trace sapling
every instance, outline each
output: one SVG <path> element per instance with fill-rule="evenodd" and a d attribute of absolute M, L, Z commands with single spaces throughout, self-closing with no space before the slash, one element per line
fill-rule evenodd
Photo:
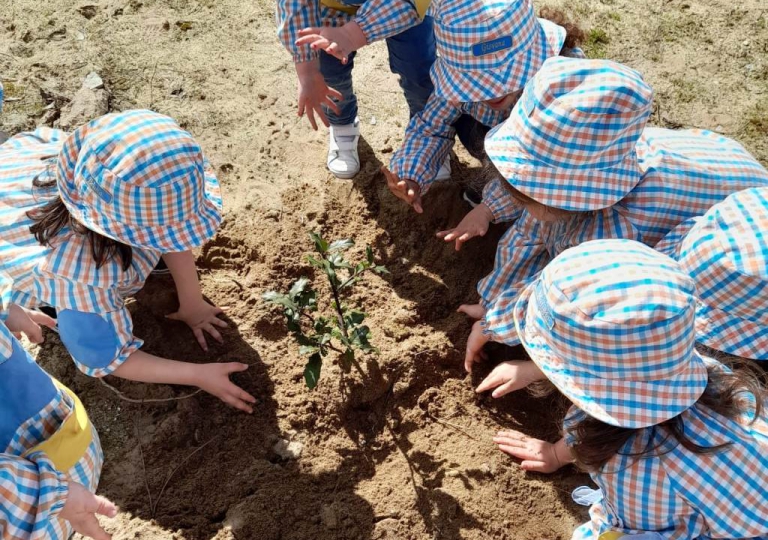
<path fill-rule="evenodd" d="M 371 271 L 378 274 L 387 273 L 386 267 L 375 265 L 372 248 L 366 245 L 366 257 L 364 261 L 354 264 L 345 259 L 344 254 L 355 243 L 350 239 L 339 240 L 329 243 L 317 233 L 309 233 L 319 256 L 307 255 L 307 262 L 326 276 L 330 287 L 331 297 L 324 307 L 318 306 L 317 292 L 313 288 L 308 278 L 302 277 L 293 284 L 287 294 L 271 291 L 264 294 L 263 298 L 268 302 L 282 306 L 288 329 L 299 344 L 299 354 L 309 356 L 304 372 L 305 383 L 311 390 L 317 386 L 320 375 L 323 359 L 332 351 L 338 354 L 340 366 L 344 372 L 349 372 L 353 367 L 364 376 L 355 352 L 378 353 L 377 349 L 370 343 L 370 328 L 363 323 L 367 314 L 345 304 L 342 300 L 367 271 Z"/>

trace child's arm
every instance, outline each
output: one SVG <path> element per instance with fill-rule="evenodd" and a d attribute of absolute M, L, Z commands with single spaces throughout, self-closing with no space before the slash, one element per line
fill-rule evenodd
<path fill-rule="evenodd" d="M 419 15 L 416 10 L 408 0 L 367 0 L 359 9 L 352 20 L 341 26 L 317 26 L 304 28 L 297 34 L 301 37 L 296 41 L 297 46 L 309 45 L 314 50 L 323 50 L 346 64 L 348 60 L 348 55 L 368 44 L 399 34 L 420 23 Z"/>
<path fill-rule="evenodd" d="M 44 530 L 45 524 L 58 517 L 69 521 L 75 531 L 95 540 L 109 540 L 110 536 L 100 526 L 94 514 L 99 514 L 114 517 L 117 512 L 116 506 L 106 499 L 93 494 L 80 484 L 68 481 L 62 472 L 57 471 L 50 460 L 40 451 L 26 458 L 4 453 L 0 454 L 0 491 L 3 495 L 0 507 L 0 524 L 6 524 L 0 530 L 3 540 L 37 538 L 36 531 Z"/>
<path fill-rule="evenodd" d="M 563 438 L 554 443 L 547 442 L 529 437 L 520 432 L 512 430 L 499 432 L 493 439 L 501 451 L 522 460 L 520 465 L 523 470 L 545 473 L 552 473 L 566 465 L 575 462 L 573 457 Z"/>
<path fill-rule="evenodd" d="M 477 236 L 484 236 L 487 232 L 490 224 L 493 220 L 493 215 L 487 205 L 481 203 L 469 212 L 467 214 L 456 227 L 439 232 L 435 235 L 447 242 L 451 242 L 455 240 L 455 250 L 459 251 L 463 243 Z"/>
<path fill-rule="evenodd" d="M 198 387 L 220 399 L 231 406 L 249 413 L 254 412 L 249 404 L 255 403 L 256 399 L 229 380 L 230 374 L 248 369 L 248 365 L 236 362 L 222 363 L 196 364 L 166 359 L 149 354 L 142 351 L 135 351 L 116 369 L 112 373 L 119 377 L 139 382 L 152 383 L 178 384 Z"/>
<path fill-rule="evenodd" d="M 497 177 L 489 181 L 483 188 L 483 203 L 488 209 L 492 217 L 491 222 L 496 223 L 511 222 L 519 218 L 524 208 L 501 184 L 507 180 Z"/>
<path fill-rule="evenodd" d="M 227 323 L 217 317 L 223 313 L 223 309 L 211 305 L 203 299 L 202 293 L 195 264 L 194 256 L 191 251 L 174 253 L 165 253 L 163 258 L 174 280 L 179 301 L 179 310 L 167 316 L 168 318 L 185 322 L 192 330 L 198 342 L 203 350 L 209 350 L 203 331 L 206 332 L 218 341 L 222 343 L 222 337 L 216 327 L 227 328 Z"/>

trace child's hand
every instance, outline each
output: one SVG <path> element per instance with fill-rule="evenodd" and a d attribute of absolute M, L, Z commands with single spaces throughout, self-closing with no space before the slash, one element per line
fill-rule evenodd
<path fill-rule="evenodd" d="M 216 363 L 196 365 L 197 374 L 196 378 L 197 386 L 231 406 L 251 414 L 254 410 L 248 405 L 256 402 L 255 398 L 233 383 L 229 378 L 232 373 L 241 372 L 248 369 L 248 365 L 236 362 L 230 363 Z"/>
<path fill-rule="evenodd" d="M 501 451 L 524 461 L 520 465 L 523 470 L 545 473 L 553 473 L 563 466 L 558 458 L 555 444 L 529 437 L 517 431 L 500 431 L 493 439 Z"/>
<path fill-rule="evenodd" d="M 395 174 L 390 171 L 386 166 L 382 166 L 381 170 L 385 176 L 387 182 L 387 186 L 394 195 L 407 203 L 418 213 L 422 213 L 423 209 L 421 203 L 420 187 L 417 182 L 408 179 L 402 180 Z"/>
<path fill-rule="evenodd" d="M 111 535 L 105 532 L 99 523 L 96 514 L 114 518 L 117 513 L 117 508 L 112 502 L 105 498 L 92 493 L 79 483 L 69 481 L 68 486 L 68 495 L 64 507 L 59 515 L 59 517 L 69 522 L 74 530 L 84 536 L 97 540 L 111 540 Z"/>
<path fill-rule="evenodd" d="M 463 304 L 458 307 L 457 312 L 466 314 L 468 316 L 473 319 L 479 320 L 484 318 L 486 314 L 486 309 L 481 306 L 483 305 L 479 304 Z"/>
<path fill-rule="evenodd" d="M 296 45 L 301 46 L 309 44 L 314 51 L 320 49 L 340 60 L 343 64 L 347 64 L 348 60 L 348 55 L 367 44 L 367 40 L 359 26 L 355 21 L 352 21 L 340 27 L 312 27 L 303 29 L 299 31 L 300 38 L 296 41 Z"/>
<path fill-rule="evenodd" d="M 11 304 L 8 311 L 8 315 L 5 322 L 7 328 L 19 339 L 23 332 L 31 342 L 38 344 L 43 342 L 43 335 L 40 325 L 46 326 L 50 328 L 55 328 L 56 324 L 56 320 L 41 312 L 33 310 L 28 310 L 17 305 Z"/>
<path fill-rule="evenodd" d="M 489 226 L 493 219 L 493 215 L 486 205 L 481 203 L 468 213 L 455 228 L 438 232 L 436 237 L 444 239 L 447 242 L 456 241 L 455 247 L 456 251 L 460 250 L 463 243 L 477 236 L 483 236 L 487 233 Z"/>
<path fill-rule="evenodd" d="M 476 321 L 473 325 L 471 333 L 467 341 L 465 360 L 465 369 L 467 372 L 471 372 L 473 363 L 487 359 L 486 353 L 482 350 L 484 345 L 490 340 L 489 336 L 483 333 L 483 328 L 480 321 Z"/>
<path fill-rule="evenodd" d="M 329 122 L 322 107 L 324 105 L 333 110 L 336 114 L 340 114 L 340 109 L 334 100 L 342 100 L 342 93 L 332 88 L 328 87 L 319 69 L 319 61 L 304 62 L 295 64 L 298 80 L 298 116 L 303 117 L 306 111 L 310 123 L 313 129 L 317 131 L 317 123 L 314 115 L 316 113 L 324 125 L 328 128 Z"/>
<path fill-rule="evenodd" d="M 509 393 L 526 387 L 536 381 L 546 378 L 533 361 L 516 361 L 504 362 L 495 367 L 491 373 L 485 378 L 477 388 L 476 392 L 480 393 L 495 388 L 491 395 L 495 398 L 499 398 Z"/>
<path fill-rule="evenodd" d="M 207 302 L 202 297 L 193 304 L 182 304 L 177 312 L 167 315 L 167 318 L 184 322 L 191 328 L 199 344 L 204 351 L 208 351 L 208 346 L 205 338 L 204 331 L 220 343 L 223 342 L 222 337 L 216 327 L 225 328 L 228 326 L 226 322 L 217 317 L 225 311 L 223 309 L 212 305 Z"/>

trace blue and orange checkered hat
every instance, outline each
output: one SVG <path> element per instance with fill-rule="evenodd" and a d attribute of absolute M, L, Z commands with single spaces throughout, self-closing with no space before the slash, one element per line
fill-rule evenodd
<path fill-rule="evenodd" d="M 683 223 L 669 235 L 682 239 L 671 245 L 660 244 L 657 248 L 678 259 L 682 268 L 691 275 L 696 285 L 697 304 L 696 327 L 698 340 L 709 347 L 732 355 L 759 360 L 768 360 L 768 188 L 752 188 L 733 194 L 712 208 L 702 217 Z"/>
<path fill-rule="evenodd" d="M 74 218 L 93 231 L 131 246 L 167 252 L 180 252 L 199 246 L 214 235 L 221 221 L 222 202 L 219 183 L 203 156 L 201 148 L 189 133 L 183 130 L 169 117 L 147 110 L 134 110 L 99 117 L 74 131 L 66 141 L 58 158 L 57 183 L 61 198 Z"/>
<path fill-rule="evenodd" d="M 0 112 L 2 112 L 4 99 L 4 89 L 1 81 L 0 84 Z"/>
<path fill-rule="evenodd" d="M 564 251 L 546 267 L 535 281 L 524 290 L 514 308 L 514 319 L 519 336 L 529 355 L 550 381 L 581 410 L 604 423 L 626 428 L 642 428 L 660 423 L 676 416 L 694 404 L 705 390 L 708 381 L 707 370 L 702 358 L 695 350 L 695 302 L 693 281 L 674 260 L 636 241 L 612 239 L 590 241 Z"/>
<path fill-rule="evenodd" d="M 560 54 L 567 30 L 551 22 L 536 18 L 532 3 L 528 0 L 433 0 L 434 26 L 438 57 L 433 64 L 431 75 L 436 96 L 454 102 L 477 102 L 499 98 L 522 89 L 547 58 Z"/>
<path fill-rule="evenodd" d="M 597 210 L 611 206 L 626 196 L 642 179 L 635 148 L 651 111 L 653 92 L 637 71 L 612 61 L 576 59 L 557 57 L 548 59 L 525 88 L 521 97 L 507 120 L 489 132 L 485 141 L 486 152 L 497 169 L 512 186 L 545 206 L 574 211 Z"/>

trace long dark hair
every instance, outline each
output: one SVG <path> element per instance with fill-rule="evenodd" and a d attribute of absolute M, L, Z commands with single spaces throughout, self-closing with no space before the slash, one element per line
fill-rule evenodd
<path fill-rule="evenodd" d="M 127 271 L 132 263 L 132 247 L 99 234 L 89 229 L 73 218 L 58 194 L 55 179 L 37 179 L 33 180 L 34 187 L 56 194 L 49 201 L 34 209 L 27 212 L 27 216 L 35 223 L 30 227 L 30 231 L 41 245 L 50 246 L 52 241 L 64 228 L 68 227 L 75 233 L 86 237 L 91 247 L 91 253 L 98 269 L 108 261 L 115 258 L 119 258 L 123 271 Z"/>
<path fill-rule="evenodd" d="M 562 27 L 566 30 L 566 36 L 560 54 L 562 56 L 571 56 L 571 51 L 576 48 L 581 46 L 584 42 L 586 38 L 586 34 L 577 24 L 570 22 L 562 11 L 548 7 L 543 7 L 539 12 L 539 17 L 550 21 Z"/>
<path fill-rule="evenodd" d="M 669 451 L 661 448 L 670 448 L 669 441 L 683 446 L 686 450 L 698 454 L 717 452 L 730 444 L 706 447 L 694 443 L 685 433 L 685 427 L 683 417 L 679 415 L 669 420 L 648 428 L 634 429 L 612 426 L 588 416 L 567 429 L 575 438 L 575 443 L 571 450 L 577 465 L 588 471 L 598 471 L 614 456 L 620 452 L 630 438 L 644 429 L 659 430 L 665 435 L 662 441 L 655 445 L 651 443 L 639 452 L 625 455 L 640 457 L 650 454 L 660 455 Z M 764 401 L 768 398 L 768 391 L 765 386 L 765 375 L 752 361 L 741 361 L 725 366 L 708 366 L 709 381 L 706 389 L 694 406 L 700 408 L 707 409 L 726 418 L 736 420 L 747 414 L 751 417 L 753 422 L 763 414 Z"/>

